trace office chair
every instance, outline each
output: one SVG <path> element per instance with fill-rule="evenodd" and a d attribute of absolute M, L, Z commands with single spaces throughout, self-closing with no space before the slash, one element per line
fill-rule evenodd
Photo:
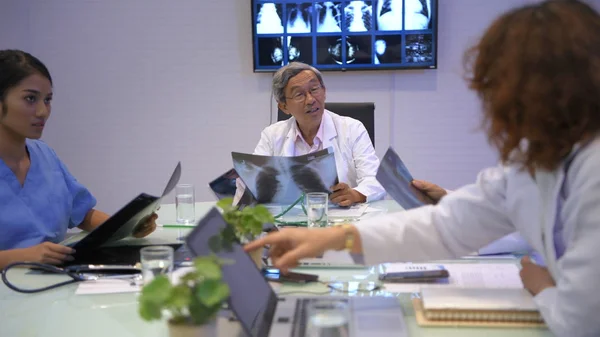
<path fill-rule="evenodd" d="M 353 118 L 362 122 L 366 129 L 373 145 L 375 147 L 374 129 L 375 125 L 374 120 L 374 112 L 375 106 L 373 102 L 355 103 L 325 102 L 325 109 L 326 109 L 342 116 L 347 116 Z M 281 121 L 286 120 L 292 116 L 285 114 L 282 110 L 278 109 L 277 121 Z"/>

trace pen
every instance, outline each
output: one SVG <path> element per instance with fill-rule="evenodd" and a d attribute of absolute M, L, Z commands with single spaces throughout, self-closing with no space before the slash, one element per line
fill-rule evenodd
<path fill-rule="evenodd" d="M 162 227 L 175 228 L 191 228 L 195 227 L 195 223 L 194 225 L 190 225 L 174 224 L 161 224 Z"/>

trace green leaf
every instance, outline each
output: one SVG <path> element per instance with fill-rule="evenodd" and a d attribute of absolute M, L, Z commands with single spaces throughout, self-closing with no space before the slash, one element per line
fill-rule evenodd
<path fill-rule="evenodd" d="M 239 220 L 242 214 L 242 212 L 238 210 L 232 210 L 224 213 L 223 212 L 223 217 L 227 223 L 231 224 L 235 227 L 239 226 Z"/>
<path fill-rule="evenodd" d="M 194 265 L 198 274 L 208 279 L 221 280 L 222 276 L 220 265 L 216 262 L 214 258 L 205 258 L 201 257 L 194 260 Z"/>
<path fill-rule="evenodd" d="M 201 325 L 205 324 L 211 320 L 220 311 L 221 307 L 221 303 L 210 307 L 208 307 L 201 303 L 197 297 L 192 297 L 192 300 L 189 309 L 191 319 L 193 324 L 197 325 Z"/>
<path fill-rule="evenodd" d="M 225 212 L 236 208 L 232 205 L 233 203 L 233 198 L 228 197 L 230 198 L 225 198 L 221 199 L 215 204 L 220 208 Z"/>
<path fill-rule="evenodd" d="M 246 229 L 246 234 L 251 234 L 254 236 L 258 235 L 262 232 L 263 224 L 254 214 L 253 214 L 243 219 L 246 223 L 245 225 Z"/>
<path fill-rule="evenodd" d="M 162 316 L 161 311 L 162 307 L 158 304 L 150 301 L 145 301 L 142 299 L 140 299 L 138 311 L 142 319 L 148 321 L 161 319 Z"/>
<path fill-rule="evenodd" d="M 182 283 L 186 284 L 189 282 L 193 281 L 197 281 L 200 276 L 195 270 L 193 271 L 191 271 L 182 276 L 180 280 L 182 281 Z"/>
<path fill-rule="evenodd" d="M 272 214 L 265 206 L 261 205 L 257 205 L 254 209 L 254 214 L 256 219 L 263 224 L 270 223 L 274 223 L 275 220 Z"/>
<path fill-rule="evenodd" d="M 180 284 L 172 288 L 172 289 L 169 295 L 171 296 L 168 299 L 167 304 L 170 308 L 174 308 L 177 310 L 181 310 L 190 305 L 191 297 L 191 290 L 188 286 L 184 284 Z"/>
<path fill-rule="evenodd" d="M 150 302 L 162 306 L 164 302 L 168 299 L 172 286 L 166 275 L 160 275 L 155 278 L 148 284 L 144 286 L 141 293 L 140 300 Z"/>
<path fill-rule="evenodd" d="M 230 252 L 233 248 L 232 244 L 238 241 L 235 230 L 232 225 L 228 225 L 223 229 L 221 233 L 222 242 L 222 248 Z"/>
<path fill-rule="evenodd" d="M 227 299 L 229 295 L 229 287 L 221 281 L 217 280 L 208 279 L 196 286 L 195 293 L 200 302 L 206 306 L 210 307 L 221 303 Z"/>

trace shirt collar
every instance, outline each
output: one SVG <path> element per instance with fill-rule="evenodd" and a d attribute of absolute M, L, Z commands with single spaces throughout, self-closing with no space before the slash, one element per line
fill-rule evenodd
<path fill-rule="evenodd" d="M 305 139 L 304 139 L 298 126 L 297 121 L 294 121 L 293 126 L 293 133 L 294 131 L 293 139 L 297 141 L 300 140 L 308 144 Z M 319 128 L 315 137 L 316 138 L 314 139 L 319 141 L 319 143 L 323 143 L 324 126 L 325 114 L 324 112 Z"/>

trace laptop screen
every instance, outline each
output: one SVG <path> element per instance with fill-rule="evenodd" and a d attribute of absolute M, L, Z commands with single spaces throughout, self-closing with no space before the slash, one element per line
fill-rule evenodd
<path fill-rule="evenodd" d="M 268 335 L 277 303 L 277 296 L 249 256 L 239 244 L 233 244 L 233 251 L 224 251 L 217 253 L 218 257 L 234 260 L 233 264 L 223 266 L 223 273 L 224 281 L 230 286 L 230 294 L 229 305 L 248 334 L 253 337 L 264 337 Z M 209 248 L 208 240 L 219 233 L 227 224 L 217 209 L 213 207 L 186 238 L 187 246 L 194 255 L 199 256 L 212 254 Z"/>

